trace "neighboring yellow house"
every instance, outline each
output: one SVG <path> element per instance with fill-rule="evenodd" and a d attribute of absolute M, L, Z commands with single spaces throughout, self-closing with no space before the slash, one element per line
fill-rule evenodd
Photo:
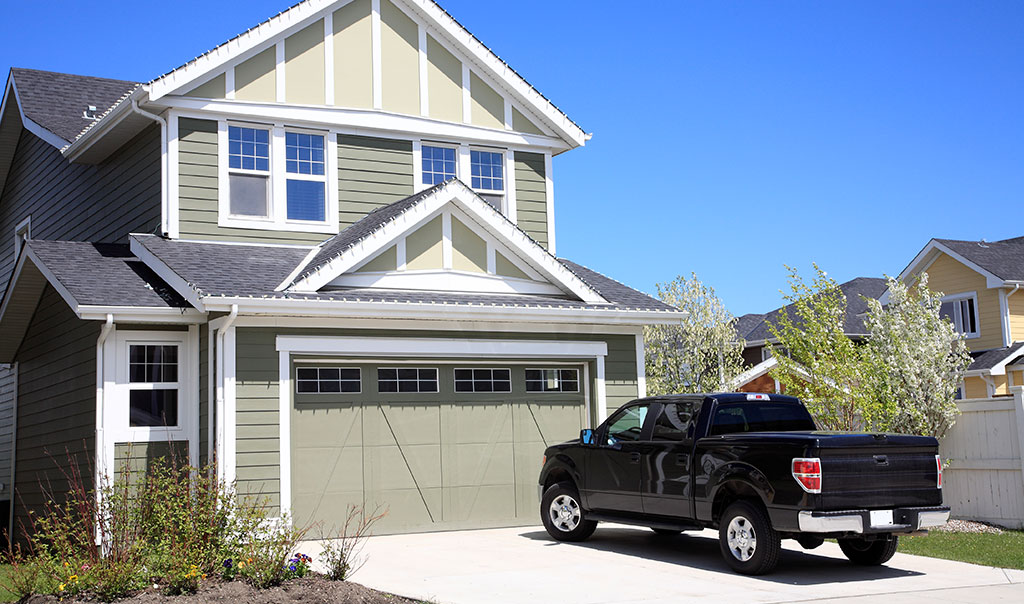
<path fill-rule="evenodd" d="M 1010 387 L 1024 385 L 1024 292 L 1018 291 L 1024 283 L 1024 237 L 993 242 L 932 239 L 898 277 L 907 284 L 913 283 L 921 273 L 928 273 L 930 289 L 944 293 L 942 311 L 966 336 L 966 342 L 974 360 L 967 371 L 961 396 L 968 399 L 1010 395 Z M 882 302 L 886 301 L 887 295 L 883 293 Z"/>

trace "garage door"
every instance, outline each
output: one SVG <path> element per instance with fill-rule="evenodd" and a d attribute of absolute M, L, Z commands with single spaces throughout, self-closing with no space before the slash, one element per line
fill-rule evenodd
<path fill-rule="evenodd" d="M 293 364 L 292 459 L 292 511 L 298 525 L 337 526 L 351 504 L 388 509 L 386 517 L 376 526 L 376 534 L 533 524 L 537 522 L 536 483 L 545 446 L 577 437 L 586 417 L 583 364 L 518 364 L 488 361 L 486 365 L 431 361 L 384 364 L 329 362 L 299 359 Z"/>

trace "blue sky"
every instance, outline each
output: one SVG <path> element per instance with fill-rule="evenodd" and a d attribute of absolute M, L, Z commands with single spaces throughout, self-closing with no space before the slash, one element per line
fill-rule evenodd
<path fill-rule="evenodd" d="M 555 158 L 558 253 L 650 293 L 655 283 L 693 272 L 714 287 L 733 313 L 765 312 L 779 305 L 788 263 L 808 272 L 815 261 L 837 279 L 898 273 L 931 237 L 995 240 L 1024 234 L 1024 3 L 1012 1 L 700 2 L 653 3 L 516 1 L 514 10 L 499 2 L 442 0 L 444 7 L 595 137 L 584 147 Z M 179 0 L 172 5 L 138 4 L 99 9 L 79 2 L 12 2 L 0 27 L 0 69 L 18 66 L 128 79 L 150 80 L 285 8 L 290 0 L 205 1 Z"/>

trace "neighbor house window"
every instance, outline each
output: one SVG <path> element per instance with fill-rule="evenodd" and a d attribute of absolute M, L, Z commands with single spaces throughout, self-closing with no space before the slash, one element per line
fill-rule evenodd
<path fill-rule="evenodd" d="M 129 427 L 174 427 L 178 425 L 179 364 L 178 344 L 131 344 L 129 348 Z"/>
<path fill-rule="evenodd" d="M 432 185 L 439 184 L 456 177 L 457 173 L 456 149 L 449 147 L 422 145 L 421 149 L 422 157 L 422 182 L 426 185 Z"/>
<path fill-rule="evenodd" d="M 378 391 L 382 393 L 438 393 L 438 370 L 434 368 L 378 368 Z"/>
<path fill-rule="evenodd" d="M 579 392 L 579 374 L 577 369 L 526 369 L 526 391 L 531 392 Z"/>
<path fill-rule="evenodd" d="M 270 218 L 270 130 L 266 129 L 236 126 L 229 126 L 228 131 L 229 153 L 228 157 L 229 177 L 229 213 L 233 216 L 252 218 Z"/>
<path fill-rule="evenodd" d="M 288 220 L 324 222 L 326 213 L 325 151 L 324 139 L 322 135 L 286 131 L 285 140 L 287 183 L 286 187 Z"/>
<path fill-rule="evenodd" d="M 504 393 L 511 392 L 511 374 L 510 369 L 468 368 L 457 368 L 454 370 L 455 386 L 455 392 L 465 392 L 486 393 L 495 392 Z"/>
<path fill-rule="evenodd" d="M 359 368 L 300 367 L 296 369 L 296 393 L 361 393 L 361 376 Z"/>
<path fill-rule="evenodd" d="M 977 298 L 974 293 L 949 296 L 943 298 L 940 310 L 940 314 L 950 320 L 959 332 L 968 337 L 977 337 L 979 333 Z"/>

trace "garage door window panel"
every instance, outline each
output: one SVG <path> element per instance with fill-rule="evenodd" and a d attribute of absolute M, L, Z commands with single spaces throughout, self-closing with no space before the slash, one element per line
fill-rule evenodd
<path fill-rule="evenodd" d="M 544 369 L 525 369 L 526 388 L 527 392 L 561 392 L 572 393 L 579 392 L 579 370 L 573 369 L 542 368 Z"/>
<path fill-rule="evenodd" d="M 508 393 L 512 391 L 511 384 L 511 370 L 507 368 L 456 368 L 454 372 L 455 384 L 455 391 L 462 393 Z"/>
<path fill-rule="evenodd" d="M 359 368 L 343 367 L 298 367 L 296 371 L 296 393 L 302 394 L 349 393 L 356 394 L 361 393 L 361 372 Z"/>
<path fill-rule="evenodd" d="M 401 367 L 402 368 L 378 368 L 378 392 L 383 393 L 438 393 L 438 368 L 432 368 Z"/>

